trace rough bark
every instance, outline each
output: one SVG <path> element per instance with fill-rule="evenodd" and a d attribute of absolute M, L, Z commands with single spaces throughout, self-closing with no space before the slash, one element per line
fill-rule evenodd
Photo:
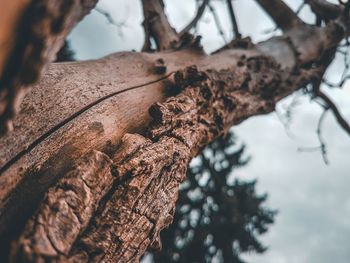
<path fill-rule="evenodd" d="M 145 41 L 143 51 L 151 51 L 151 45 L 150 40 L 151 38 L 156 42 L 157 50 L 166 50 L 178 48 L 180 43 L 180 39 L 178 35 L 174 29 L 170 25 L 166 16 L 164 8 L 164 4 L 162 0 L 142 0 L 144 16 L 144 20 L 143 24 L 145 33 Z"/>
<path fill-rule="evenodd" d="M 56 262 L 74 261 L 79 262 L 137 262 L 148 247 L 160 248 L 159 232 L 171 222 L 179 186 L 185 175 L 188 162 L 206 145 L 214 139 L 225 134 L 231 126 L 237 124 L 251 116 L 272 112 L 277 101 L 310 83 L 319 82 L 325 69 L 325 62 L 334 54 L 336 45 L 347 33 L 348 24 L 344 24 L 344 20 L 337 20 L 322 28 L 297 23 L 290 27 L 285 24 L 285 35 L 255 45 L 246 39 L 235 41 L 211 55 L 206 55 L 196 47 L 189 47 L 183 50 L 153 54 L 128 52 L 112 55 L 100 60 L 74 63 L 53 64 L 43 78 L 26 97 L 16 121 L 17 125 L 13 132 L 0 139 L 0 147 L 10 146 L 0 153 L 0 234 L 2 241 L 13 240 L 11 259 L 15 261 Z M 166 49 L 172 48 L 172 41 L 167 41 Z M 276 16 L 275 21 L 280 21 L 280 16 Z M 151 1 L 150 5 L 161 1 Z"/>
<path fill-rule="evenodd" d="M 30 86 L 38 80 L 44 67 L 48 63 L 53 61 L 57 52 L 63 44 L 66 37 L 70 31 L 96 4 L 97 0 L 85 0 L 81 1 L 75 0 L 29 1 L 31 0 L 7 0 L 2 2 L 2 7 L 0 13 L 1 20 L 0 27 L 0 42 L 1 46 L 0 53 L 0 134 L 13 129 L 12 119 L 19 109 L 19 105 Z"/>
<path fill-rule="evenodd" d="M 106 152 L 114 162 L 116 177 L 112 188 L 100 204 L 93 220 L 84 232 L 86 222 L 79 222 L 79 233 L 72 233 L 69 227 L 77 224 L 72 208 L 65 204 L 66 211 L 64 220 L 57 214 L 50 214 L 47 204 L 57 205 L 61 203 L 48 194 L 35 216 L 27 225 L 17 246 L 15 257 L 35 260 L 41 257 L 51 257 L 62 260 L 70 257 L 97 261 L 103 258 L 125 261 L 139 258 L 151 242 L 155 247 L 159 231 L 170 223 L 179 184 L 182 180 L 189 160 L 204 146 L 210 141 L 226 132 L 232 124 L 236 124 L 250 116 L 273 111 L 274 103 L 316 77 L 314 70 L 297 72 L 282 68 L 272 57 L 268 57 L 254 48 L 248 49 L 224 50 L 210 57 L 193 51 L 180 51 L 168 54 L 127 54 L 128 59 L 133 56 L 145 58 L 145 72 L 138 71 L 143 74 L 147 73 L 152 80 L 146 93 L 151 95 L 152 99 L 142 107 L 137 99 L 133 98 L 136 109 L 145 111 L 153 102 L 162 100 L 162 90 L 166 85 L 169 90 L 182 90 L 178 96 L 169 98 L 165 103 L 155 103 L 149 111 L 153 119 L 150 131 L 145 134 L 150 140 L 133 154 L 124 154 L 130 147 L 123 147 L 119 156 L 127 155 L 126 158 L 113 158 L 114 146 L 108 149 L 108 145 L 117 145 L 124 133 L 133 129 L 120 129 L 127 123 L 136 123 L 130 120 L 134 116 L 124 109 L 118 111 L 114 116 L 123 122 L 112 122 L 111 112 L 116 110 L 113 100 L 117 102 L 133 96 L 131 92 L 143 96 L 141 91 L 146 85 L 140 85 L 133 89 L 129 86 L 121 93 L 109 90 L 109 85 L 103 88 L 102 99 L 93 98 L 94 102 L 84 111 L 78 110 L 79 115 L 59 120 L 51 116 L 55 123 L 48 125 L 48 129 L 44 138 L 39 136 L 40 140 L 34 139 L 34 145 L 26 152 L 6 166 L 1 177 L 2 185 L 8 187 L 2 189 L 2 212 L 0 217 L 4 231 L 9 228 L 22 209 L 32 200 L 34 204 L 41 192 L 46 190 L 47 186 L 65 174 L 69 177 L 78 172 L 68 172 L 75 166 L 68 161 L 74 160 L 94 149 Z M 159 56 L 170 63 L 168 70 L 161 79 L 152 69 L 154 63 L 159 60 Z M 47 226 L 44 234 L 41 227 L 33 229 L 47 213 L 62 223 Z M 67 197 L 69 193 L 61 194 L 60 182 L 49 191 L 55 197 Z M 60 246 L 46 238 L 51 233 L 63 233 L 60 237 Z M 54 66 L 80 67 L 86 63 L 71 63 Z M 193 60 L 181 63 L 183 56 L 188 57 L 193 52 Z M 75 176 L 76 185 L 81 185 L 82 176 Z M 113 56 L 104 61 L 106 70 L 108 63 L 113 63 Z M 42 253 L 50 244 L 52 248 L 49 254 Z M 79 98 L 79 103 L 75 111 L 84 105 Z M 36 156 L 41 156 L 41 161 L 31 159 Z M 196 67 L 187 67 L 189 63 L 196 63 Z M 57 145 L 57 136 L 64 136 Z M 34 188 L 37 192 L 28 194 L 29 190 Z M 86 209 L 81 204 L 78 211 Z M 147 204 L 151 199 L 154 207 Z M 34 100 L 39 98 L 33 92 Z M 69 81 L 74 81 L 71 73 Z M 50 125 L 57 127 L 52 131 Z M 52 149 L 51 155 L 46 149 Z M 130 109 L 130 104 L 123 107 Z M 78 241 L 73 239 L 79 235 Z M 63 163 L 56 162 L 59 158 Z M 85 133 L 78 130 L 88 130 Z M 133 229 L 132 226 L 142 227 Z M 33 123 L 27 124 L 33 127 Z"/>

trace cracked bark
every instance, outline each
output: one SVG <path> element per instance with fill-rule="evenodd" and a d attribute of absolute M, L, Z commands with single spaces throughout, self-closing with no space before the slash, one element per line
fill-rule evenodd
<path fill-rule="evenodd" d="M 331 52 L 346 33 L 341 22 L 330 23 L 323 29 L 300 24 L 285 31 L 285 35 L 255 45 L 244 39 L 234 42 L 210 56 L 193 47 L 178 51 L 150 54 L 125 52 L 94 61 L 51 65 L 44 78 L 25 99 L 21 111 L 17 117 L 20 121 L 13 133 L 0 139 L 0 146 L 13 145 L 0 155 L 0 236 L 13 240 L 11 259 L 15 261 L 91 262 L 137 262 L 147 248 L 160 249 L 159 232 L 171 222 L 177 197 L 179 185 L 184 178 L 188 163 L 204 146 L 214 139 L 225 134 L 231 126 L 239 123 L 251 116 L 271 112 L 276 102 L 308 83 L 320 80 L 324 71 L 322 61 Z M 50 112 L 49 116 L 43 117 L 43 112 Z M 41 194 L 46 192 L 45 197 L 40 201 Z M 81 98 L 75 94 L 85 94 Z"/>
<path fill-rule="evenodd" d="M 188 163 L 207 143 L 227 132 L 231 125 L 239 123 L 247 117 L 272 111 L 276 100 L 288 94 L 310 79 L 289 74 L 278 65 L 273 59 L 254 52 L 247 57 L 243 49 L 236 63 L 219 71 L 211 69 L 199 71 L 195 65 L 176 72 L 173 76 L 173 83 L 168 84 L 182 91 L 176 96 L 168 98 L 164 103 L 156 103 L 149 109 L 152 120 L 150 128 L 145 138 L 140 135 L 125 135 L 116 152 L 112 150 L 110 154 L 113 163 L 114 185 L 105 197 L 101 199 L 97 210 L 85 231 L 86 221 L 77 220 L 73 207 L 68 205 L 68 193 L 62 193 L 62 181 L 50 189 L 44 202 L 35 215 L 27 224 L 14 250 L 14 258 L 35 261 L 42 259 L 98 262 L 102 260 L 109 262 L 126 262 L 138 260 L 149 246 L 160 248 L 159 232 L 171 222 L 177 196 L 179 184 L 183 181 Z M 47 204 L 59 206 L 62 195 L 64 200 L 59 213 L 48 211 Z M 81 185 L 82 176 L 75 176 L 73 185 Z M 52 241 L 50 232 L 60 237 L 59 241 Z M 61 179 L 66 182 L 72 174 L 78 174 L 73 171 Z M 49 222 L 44 233 L 41 223 L 42 221 Z M 47 214 L 56 220 L 41 220 Z M 91 210 L 80 204 L 79 211 Z M 90 207 L 98 202 L 89 202 Z M 92 218 L 90 213 L 86 218 Z M 57 222 L 54 226 L 51 221 Z M 72 231 L 74 225 L 78 226 Z M 33 229 L 33 225 L 38 227 Z"/>

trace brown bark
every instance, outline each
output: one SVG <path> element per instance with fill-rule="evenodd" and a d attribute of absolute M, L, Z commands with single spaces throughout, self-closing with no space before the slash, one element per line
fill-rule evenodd
<path fill-rule="evenodd" d="M 96 4 L 97 0 L 82 0 L 84 1 L 72 0 L 33 1 L 27 0 L 7 0 L 2 2 L 2 7 L 0 13 L 0 42 L 1 46 L 0 53 L 0 134 L 13 129 L 12 119 L 19 109 L 19 105 L 30 86 L 38 80 L 44 67 L 48 63 L 53 61 L 57 52 L 63 44 L 66 37 L 70 31 Z"/>
<path fill-rule="evenodd" d="M 329 2 L 325 0 L 308 0 L 306 1 L 310 6 L 310 7 L 315 14 L 323 19 L 329 20 L 331 19 L 335 19 L 341 15 L 343 11 L 344 8 L 338 5 L 332 4 Z"/>
<path fill-rule="evenodd" d="M 156 42 L 157 50 L 166 50 L 178 48 L 180 43 L 180 39 L 176 31 L 172 28 L 167 19 L 164 8 L 164 4 L 162 0 L 142 0 L 144 16 L 144 20 L 143 24 L 145 33 L 145 42 L 142 51 L 151 51 L 150 37 Z"/>
<path fill-rule="evenodd" d="M 159 232 L 172 221 L 179 185 L 184 178 L 188 163 L 204 146 L 214 139 L 225 134 L 231 126 L 237 124 L 251 116 L 271 112 L 276 102 L 309 83 L 319 82 L 330 57 L 334 55 L 335 48 L 341 39 L 347 34 L 345 20 L 338 20 L 321 29 L 300 23 L 283 26 L 286 34 L 255 45 L 245 39 L 235 41 L 212 55 L 206 55 L 196 47 L 170 52 L 148 54 L 130 52 L 115 54 L 99 60 L 73 63 L 52 64 L 43 78 L 25 98 L 20 112 L 16 118 L 14 131 L 0 139 L 0 160 L 0 235 L 3 242 L 13 241 L 11 259 L 17 261 L 137 262 L 147 248 L 160 248 Z M 153 35 L 158 40 L 165 36 L 164 42 L 158 41 L 158 49 L 172 49 L 172 30 L 168 28 L 163 35 Z M 152 26 L 157 32 L 157 20 L 165 14 L 161 1 L 150 1 L 149 7 L 157 11 L 157 18 Z M 275 22 L 279 23 L 281 16 L 275 16 Z"/>
<path fill-rule="evenodd" d="M 23 111 L 18 115 L 23 121 L 16 131 L 0 140 L 5 145 L 21 135 L 30 146 L 17 155 L 22 144 L 18 142 L 17 148 L 6 152 L 2 158 L 4 166 L 0 184 L 7 187 L 1 189 L 2 211 L 0 216 L 2 231 L 9 228 L 31 201 L 35 204 L 41 192 L 63 175 L 68 181 L 72 174 L 77 174 L 74 185 L 82 185 L 80 172 L 68 172 L 75 168 L 73 161 L 94 149 L 108 153 L 116 166 L 114 183 L 106 198 L 102 198 L 94 218 L 84 232 L 87 222 L 79 222 L 79 232 L 72 233 L 69 226 L 76 225 L 74 209 L 91 211 L 98 201 L 89 203 L 87 208 L 81 204 L 76 208 L 69 204 L 69 187 L 60 187 L 62 182 L 50 189 L 35 217 L 28 223 L 19 241 L 16 256 L 32 259 L 51 257 L 58 259 L 77 257 L 98 261 L 102 258 L 125 261 L 139 258 L 151 242 L 156 245 L 159 231 L 169 223 L 177 196 L 177 189 L 184 176 L 188 161 L 207 143 L 226 132 L 232 124 L 236 124 L 250 116 L 273 111 L 275 102 L 317 77 L 317 70 L 299 70 L 282 67 L 271 57 L 266 56 L 253 47 L 248 49 L 225 49 L 210 57 L 192 50 L 152 54 L 125 53 L 108 57 L 99 61 L 53 65 L 42 81 L 27 98 L 23 106 L 33 105 L 30 100 L 39 101 L 40 107 Z M 118 144 L 125 133 L 140 130 L 147 125 L 146 110 L 151 104 L 164 99 L 164 88 L 183 91 L 163 104 L 154 104 L 150 110 L 153 120 L 152 125 L 146 136 L 150 139 L 133 154 L 123 152 L 131 150 L 124 146 L 116 155 L 125 157 L 113 157 Z M 57 111 L 51 109 L 49 119 L 43 122 L 43 112 L 57 100 L 57 94 L 64 86 L 66 90 L 59 96 L 66 96 L 64 104 L 56 106 Z M 41 227 L 33 229 L 44 218 L 51 216 L 60 222 L 53 225 L 49 219 L 44 232 Z M 167 72 L 159 76 L 154 69 L 159 59 L 163 59 Z M 50 213 L 64 201 L 66 210 L 64 219 L 60 214 Z M 51 95 L 39 96 L 37 92 L 48 92 L 42 89 L 41 85 L 50 87 Z M 66 233 L 59 235 L 60 240 L 49 240 L 50 233 Z M 28 131 L 38 123 L 45 123 L 33 133 Z M 139 65 L 123 70 L 117 65 Z M 82 93 L 82 87 L 86 98 L 75 97 L 76 92 Z M 110 68 L 115 68 L 119 75 L 110 74 Z M 49 254 L 42 253 L 50 245 Z M 68 102 L 73 107 L 62 107 Z M 126 81 L 132 73 L 135 78 Z M 93 78 L 96 84 L 87 82 Z M 152 206 L 148 205 L 148 200 L 152 200 Z M 135 225 L 142 228 L 132 230 Z M 97 71 L 92 78 L 92 70 Z M 46 99 L 41 104 L 40 97 Z M 91 214 L 85 218 L 91 219 Z M 96 242 L 102 239 L 106 242 Z M 30 113 L 32 117 L 26 118 Z"/>
<path fill-rule="evenodd" d="M 303 24 L 302 20 L 281 0 L 256 0 L 262 7 L 269 16 L 276 24 L 279 27 L 284 31 L 288 30 L 298 25 Z"/>

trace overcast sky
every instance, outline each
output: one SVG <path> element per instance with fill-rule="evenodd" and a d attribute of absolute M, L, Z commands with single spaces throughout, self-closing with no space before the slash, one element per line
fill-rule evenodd
<path fill-rule="evenodd" d="M 247 145 L 247 155 L 252 157 L 251 162 L 240 170 L 235 171 L 235 175 L 242 179 L 258 179 L 257 189 L 259 193 L 269 192 L 269 206 L 280 210 L 275 223 L 262 239 L 264 244 L 269 246 L 269 250 L 263 255 L 245 255 L 247 261 L 253 263 L 307 263 L 311 262 L 326 263 L 348 263 L 350 258 L 350 168 L 350 137 L 346 135 L 336 123 L 331 113 L 327 115 L 324 125 L 323 132 L 328 151 L 329 165 L 325 165 L 319 152 L 298 152 L 299 147 L 318 146 L 318 140 L 315 132 L 321 111 L 317 104 L 304 97 L 294 109 L 289 137 L 275 112 L 265 116 L 253 117 L 232 129 L 241 141 Z M 111 14 L 116 23 L 124 24 L 122 29 L 108 23 L 105 17 L 94 11 L 80 23 L 70 36 L 71 42 L 79 60 L 97 58 L 116 51 L 139 50 L 143 43 L 142 12 L 139 0 L 101 0 L 98 6 Z M 235 0 L 234 4 L 241 30 L 244 36 L 251 36 L 254 41 L 261 41 L 271 36 L 263 32 L 273 28 L 273 24 L 252 0 Z M 174 27 L 178 29 L 182 28 L 193 16 L 196 4 L 194 0 L 167 0 L 167 12 Z M 218 34 L 212 18 L 207 12 L 199 26 L 198 33 L 202 35 L 204 48 L 209 52 L 223 45 L 225 40 Z M 337 103 L 346 119 L 350 122 L 350 85 L 348 82 L 343 90 L 325 90 Z M 225 7 L 220 1 L 214 1 L 228 40 L 232 37 L 230 25 Z M 339 58 L 328 72 L 328 77 L 335 81 L 340 77 L 342 64 Z M 306 22 L 314 21 L 306 7 L 301 13 Z M 292 98 L 287 98 L 276 107 L 281 111 L 289 104 Z M 300 4 L 301 0 L 289 0 L 288 3 L 295 9 Z"/>

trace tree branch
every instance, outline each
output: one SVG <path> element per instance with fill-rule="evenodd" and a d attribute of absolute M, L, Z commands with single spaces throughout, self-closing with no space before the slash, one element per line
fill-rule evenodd
<path fill-rule="evenodd" d="M 284 31 L 285 31 L 299 24 L 303 24 L 302 20 L 281 0 L 256 0 L 265 11 L 268 14 L 278 27 L 279 27 Z"/>
<path fill-rule="evenodd" d="M 227 43 L 227 42 L 224 31 L 223 31 L 221 23 L 218 15 L 214 7 L 210 4 L 208 4 L 209 9 L 212 14 L 215 23 L 220 36 L 221 36 L 225 44 Z"/>
<path fill-rule="evenodd" d="M 204 13 L 205 10 L 210 0 L 203 0 L 202 4 L 201 5 L 197 10 L 197 12 L 195 16 L 192 20 L 188 25 L 184 27 L 179 34 L 181 36 L 188 32 L 194 27 L 196 27 L 196 26 L 198 22 L 201 18 Z"/>
<path fill-rule="evenodd" d="M 331 20 L 335 19 L 340 16 L 343 12 L 343 7 L 339 5 L 332 4 L 325 0 L 308 0 L 305 2 L 309 5 L 311 9 L 316 15 L 324 20 Z"/>
<path fill-rule="evenodd" d="M 56 54 L 63 44 L 66 37 L 70 31 L 96 4 L 97 0 L 48 1 L 14 1 L 18 4 L 14 4 L 12 0 L 7 0 L 4 7 L 0 10 L 0 16 L 5 20 L 0 26 L 0 39 L 3 43 L 0 54 L 0 133 L 8 131 L 13 129 L 12 119 L 19 110 L 19 106 L 24 96 L 29 91 L 29 86 L 38 80 L 46 64 L 54 60 Z M 9 9 L 4 8 L 9 5 Z M 15 18 L 8 18 L 12 16 Z"/>
<path fill-rule="evenodd" d="M 96 7 L 95 6 L 94 10 L 105 17 L 109 23 L 117 28 L 119 36 L 121 37 L 123 36 L 122 27 L 125 26 L 126 22 L 124 21 L 118 22 L 114 20 L 110 13 L 100 8 Z"/>
<path fill-rule="evenodd" d="M 338 123 L 349 136 L 350 136 L 350 126 L 349 124 L 344 118 L 341 114 L 338 108 L 330 98 L 324 93 L 320 90 L 318 90 L 315 94 L 317 97 L 322 99 L 326 105 L 326 107 L 330 109 L 334 115 Z"/>
<path fill-rule="evenodd" d="M 328 112 L 329 108 L 327 107 L 323 107 L 323 111 L 318 121 L 316 132 L 318 139 L 320 145 L 315 147 L 300 147 L 299 146 L 298 151 L 307 152 L 320 151 L 324 162 L 327 166 L 329 163 L 329 162 L 327 154 L 327 149 L 325 141 L 322 135 L 322 125 L 325 119 L 326 113 Z"/>
<path fill-rule="evenodd" d="M 233 32 L 235 40 L 236 39 L 240 39 L 241 37 L 235 15 L 232 3 L 232 0 L 227 0 L 227 3 L 229 12 L 232 25 Z"/>
<path fill-rule="evenodd" d="M 145 42 L 143 47 L 143 51 L 150 51 L 150 38 L 152 38 L 156 41 L 157 50 L 169 50 L 177 48 L 180 44 L 180 37 L 176 32 L 171 26 L 166 16 L 164 9 L 164 5 L 162 0 L 142 0 L 144 17 L 144 20 L 143 24 L 145 33 Z"/>

